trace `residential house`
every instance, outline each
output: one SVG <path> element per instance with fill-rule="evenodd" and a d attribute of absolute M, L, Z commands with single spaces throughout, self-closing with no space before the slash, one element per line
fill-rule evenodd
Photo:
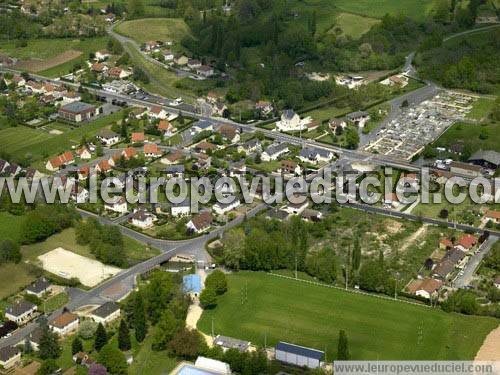
<path fill-rule="evenodd" d="M 171 208 L 171 215 L 175 217 L 185 216 L 190 214 L 191 210 L 190 203 L 191 202 L 187 199 L 183 201 L 178 203 L 172 203 Z"/>
<path fill-rule="evenodd" d="M 234 143 L 238 142 L 240 139 L 240 130 L 236 127 L 228 124 L 224 124 L 219 127 L 218 131 L 222 136 L 224 138 L 229 141 L 229 142 Z"/>
<path fill-rule="evenodd" d="M 95 52 L 95 58 L 98 62 L 103 61 L 104 61 L 110 57 L 111 55 L 108 51 L 104 50 L 100 50 Z"/>
<path fill-rule="evenodd" d="M 261 141 L 255 138 L 246 142 L 241 145 L 239 145 L 237 151 L 239 152 L 243 152 L 248 155 L 248 154 L 256 152 L 260 152 L 262 149 Z"/>
<path fill-rule="evenodd" d="M 432 271 L 432 277 L 442 280 L 447 280 L 450 275 L 456 267 L 461 267 L 465 258 L 465 253 L 461 250 L 457 248 L 453 248 L 447 252 L 444 258 L 436 265 Z"/>
<path fill-rule="evenodd" d="M 133 132 L 131 135 L 131 142 L 134 143 L 142 143 L 145 141 L 145 137 L 144 132 Z"/>
<path fill-rule="evenodd" d="M 73 185 L 70 197 L 73 201 L 79 204 L 86 203 L 89 197 L 89 191 L 81 186 L 77 184 Z"/>
<path fill-rule="evenodd" d="M 312 121 L 310 117 L 304 118 L 306 119 L 301 119 L 300 116 L 291 109 L 287 109 L 282 113 L 280 121 L 276 122 L 276 128 L 281 131 L 287 132 L 288 131 L 296 131 L 303 130 L 307 129 L 307 125 Z"/>
<path fill-rule="evenodd" d="M 128 206 L 127 202 L 124 197 L 120 196 L 113 196 L 110 202 L 104 204 L 104 209 L 107 210 L 121 214 L 124 214 L 128 212 Z"/>
<path fill-rule="evenodd" d="M 142 107 L 136 107 L 132 109 L 133 110 L 129 113 L 129 117 L 132 118 L 141 119 L 146 115 L 148 111 L 146 108 Z"/>
<path fill-rule="evenodd" d="M 439 243 L 439 248 L 441 249 L 448 250 L 452 248 L 453 247 L 453 243 L 450 239 L 446 238 L 442 238 Z"/>
<path fill-rule="evenodd" d="M 50 321 L 48 325 L 51 330 L 61 336 L 64 336 L 73 332 L 77 330 L 79 326 L 79 319 L 78 315 L 68 312 L 64 312 L 54 319 Z"/>
<path fill-rule="evenodd" d="M 49 160 L 46 164 L 46 169 L 50 171 L 55 171 L 59 170 L 62 166 L 65 166 L 73 163 L 74 159 L 73 154 L 69 151 L 67 151 L 62 154 L 54 158 Z"/>
<path fill-rule="evenodd" d="M 478 244 L 478 239 L 477 237 L 470 234 L 465 234 L 461 236 L 457 242 L 456 247 L 457 248 L 465 252 L 469 251 L 470 250 L 475 246 Z"/>
<path fill-rule="evenodd" d="M 299 175 L 303 172 L 299 164 L 291 160 L 282 160 L 278 169 L 278 173 L 290 175 Z"/>
<path fill-rule="evenodd" d="M 185 172 L 185 166 L 181 164 L 177 164 L 179 165 L 170 165 L 166 167 L 164 171 L 166 175 L 170 178 L 182 178 Z"/>
<path fill-rule="evenodd" d="M 256 111 L 258 111 L 260 115 L 264 117 L 268 115 L 274 111 L 272 110 L 274 110 L 271 102 L 267 101 L 261 101 L 263 100 L 256 102 L 255 107 Z"/>
<path fill-rule="evenodd" d="M 99 114 L 99 111 L 97 107 L 93 105 L 78 101 L 74 101 L 76 102 L 69 103 L 60 107 L 58 111 L 58 116 L 64 120 L 77 123 L 88 121 Z"/>
<path fill-rule="evenodd" d="M 193 217 L 192 218 L 186 225 L 187 229 L 195 233 L 201 233 L 207 231 L 210 227 L 212 223 L 213 219 L 213 217 L 210 211 L 203 211 Z"/>
<path fill-rule="evenodd" d="M 438 292 L 441 287 L 443 283 L 443 281 L 430 278 L 426 278 L 419 280 L 413 280 L 407 287 L 408 293 L 428 299 L 436 297 Z"/>
<path fill-rule="evenodd" d="M 491 150 L 479 150 L 472 155 L 468 160 L 468 162 L 472 163 L 479 166 L 489 169 L 494 170 L 498 169 L 500 166 L 500 152 L 495 151 Z"/>
<path fill-rule="evenodd" d="M 385 197 L 384 195 L 384 200 L 383 204 L 385 208 L 399 209 L 401 207 L 401 203 L 398 198 L 397 193 L 393 192 L 386 192 Z"/>
<path fill-rule="evenodd" d="M 43 335 L 43 330 L 41 327 L 37 327 L 36 329 L 31 332 L 27 338 L 27 339 L 31 345 L 31 346 L 34 351 L 38 351 L 39 349 L 41 339 Z M 23 342 L 24 344 L 24 339 Z"/>
<path fill-rule="evenodd" d="M 201 62 L 199 60 L 195 59 L 189 59 L 187 63 L 188 68 L 193 70 L 202 66 Z"/>
<path fill-rule="evenodd" d="M 81 351 L 73 355 L 72 359 L 75 364 L 89 368 L 94 364 L 94 360 L 86 353 Z"/>
<path fill-rule="evenodd" d="M 1 348 L 0 349 L 0 365 L 3 369 L 7 370 L 11 369 L 19 363 L 21 362 L 21 350 L 16 347 L 12 346 L 6 346 Z"/>
<path fill-rule="evenodd" d="M 176 128 L 167 120 L 160 120 L 157 126 L 157 129 L 165 136 L 170 136 L 174 133 L 176 132 Z"/>
<path fill-rule="evenodd" d="M 261 157 L 262 161 L 269 161 L 276 160 L 281 156 L 289 152 L 289 145 L 286 143 L 281 143 L 277 144 L 275 143 L 266 148 L 266 150 L 262 153 Z"/>
<path fill-rule="evenodd" d="M 169 114 L 166 110 L 161 107 L 157 106 L 154 106 L 150 108 L 148 112 L 148 115 L 153 118 L 164 120 L 168 118 Z"/>
<path fill-rule="evenodd" d="M 14 177 L 18 175 L 22 170 L 22 168 L 17 164 L 13 162 L 12 162 L 4 168 L 3 173 L 8 176 Z"/>
<path fill-rule="evenodd" d="M 100 142 L 108 147 L 118 143 L 120 140 L 120 136 L 116 133 L 108 129 L 104 129 L 100 131 L 100 132 L 97 136 L 97 138 Z"/>
<path fill-rule="evenodd" d="M 241 203 L 239 199 L 234 199 L 232 202 L 228 203 L 223 203 L 219 202 L 214 205 L 213 208 L 214 212 L 219 215 L 223 215 L 235 209 L 241 205 Z"/>
<path fill-rule="evenodd" d="M 225 113 L 226 112 L 228 108 L 224 102 L 219 101 L 212 106 L 212 114 L 220 117 L 224 117 Z"/>
<path fill-rule="evenodd" d="M 101 160 L 95 167 L 95 171 L 98 173 L 105 173 L 109 172 L 112 168 L 112 167 L 108 160 L 104 159 L 105 160 Z"/>
<path fill-rule="evenodd" d="M 124 79 L 132 75 L 132 72 L 128 70 L 123 69 L 119 67 L 111 67 L 113 68 L 109 69 L 107 73 L 108 77 L 112 78 L 113 79 Z"/>
<path fill-rule="evenodd" d="M 78 179 L 81 180 L 86 180 L 88 177 L 90 173 L 90 167 L 87 165 L 83 165 L 78 171 Z"/>
<path fill-rule="evenodd" d="M 482 176 L 482 167 L 478 165 L 469 164 L 455 161 L 450 162 L 450 171 L 451 173 L 465 176 L 474 178 Z"/>
<path fill-rule="evenodd" d="M 289 203 L 283 208 L 283 210 L 290 214 L 295 215 L 301 215 L 304 210 L 308 207 L 309 203 L 306 197 L 304 200 L 297 197 L 295 199 L 291 199 Z"/>
<path fill-rule="evenodd" d="M 183 156 L 183 153 L 179 150 L 177 150 L 167 155 L 161 159 L 161 163 L 169 165 L 169 164 L 173 164 L 177 163 L 182 160 Z"/>
<path fill-rule="evenodd" d="M 367 111 L 356 111 L 346 115 L 346 118 L 353 124 L 360 127 L 364 127 L 365 123 L 369 120 L 370 117 Z"/>
<path fill-rule="evenodd" d="M 40 180 L 43 176 L 43 174 L 36 169 L 34 168 L 28 167 L 25 172 L 25 177 L 26 177 L 28 181 L 33 181 Z"/>
<path fill-rule="evenodd" d="M 87 147 L 83 147 L 76 150 L 76 153 L 80 159 L 84 159 L 87 160 L 92 158 L 92 156 L 88 148 Z"/>
<path fill-rule="evenodd" d="M 161 156 L 162 155 L 162 151 L 159 149 L 157 144 L 155 143 L 146 143 L 144 146 L 144 155 L 148 158 L 156 158 Z"/>
<path fill-rule="evenodd" d="M 203 131 L 212 131 L 214 130 L 214 126 L 212 122 L 208 120 L 199 120 L 192 125 L 192 129 L 196 132 L 194 133 L 199 133 Z"/>
<path fill-rule="evenodd" d="M 217 147 L 216 145 L 206 141 L 202 141 L 195 146 L 195 150 L 196 152 L 200 152 L 206 154 L 217 149 Z"/>
<path fill-rule="evenodd" d="M 121 154 L 120 157 L 122 157 L 126 160 L 129 160 L 138 156 L 137 150 L 133 147 L 128 147 L 124 149 Z"/>
<path fill-rule="evenodd" d="M 39 298 L 40 298 L 45 294 L 49 292 L 51 287 L 51 283 L 46 279 L 42 277 L 38 279 L 27 287 L 24 291 L 28 294 L 34 295 Z"/>
<path fill-rule="evenodd" d="M 161 45 L 162 44 L 158 41 L 146 41 L 144 45 L 144 50 L 147 52 L 158 52 Z"/>
<path fill-rule="evenodd" d="M 298 158 L 303 162 L 316 164 L 324 162 L 328 162 L 332 160 L 335 155 L 329 150 L 324 149 L 320 148 L 314 148 L 304 147 L 300 152 Z"/>
<path fill-rule="evenodd" d="M 174 55 L 172 51 L 170 50 L 166 50 L 164 51 L 163 52 L 163 56 L 165 61 L 173 61 L 174 59 Z"/>
<path fill-rule="evenodd" d="M 102 74 L 108 71 L 109 67 L 105 64 L 101 63 L 95 63 L 90 66 L 90 70 L 96 73 L 101 74 Z"/>
<path fill-rule="evenodd" d="M 180 66 L 184 66 L 188 64 L 188 60 L 189 60 L 185 55 L 179 54 L 174 57 L 174 62 L 175 64 Z"/>
<path fill-rule="evenodd" d="M 344 129 L 347 127 L 347 123 L 343 120 L 341 119 L 333 118 L 329 120 L 328 124 L 330 128 L 332 131 L 336 131 L 337 128 Z"/>
<path fill-rule="evenodd" d="M 17 87 L 21 87 L 25 85 L 26 84 L 26 80 L 20 75 L 16 75 L 18 74 L 14 75 L 12 79 L 12 83 Z"/>
<path fill-rule="evenodd" d="M 68 104 L 74 102 L 81 101 L 81 96 L 78 92 L 72 91 L 66 91 L 63 95 L 62 97 L 63 101 L 62 100 L 63 105 L 66 104 Z"/>
<path fill-rule="evenodd" d="M 142 229 L 146 229 L 152 227 L 154 223 L 157 219 L 155 215 L 146 211 L 142 209 L 140 209 L 135 211 L 134 215 L 132 217 L 131 221 L 133 225 Z"/>
<path fill-rule="evenodd" d="M 500 211 L 491 210 L 487 210 L 484 216 L 486 219 L 495 223 L 500 223 Z"/>
<path fill-rule="evenodd" d="M 8 306 L 5 310 L 5 318 L 9 320 L 14 322 L 19 325 L 22 325 L 33 319 L 37 311 L 37 306 L 34 304 L 25 300 L 19 300 Z"/>
<path fill-rule="evenodd" d="M 196 73 L 200 76 L 206 77 L 207 78 L 212 77 L 215 73 L 213 67 L 206 65 L 202 65 L 196 68 Z"/>
<path fill-rule="evenodd" d="M 120 309 L 119 305 L 113 302 L 106 302 L 91 313 L 90 316 L 96 323 L 101 323 L 105 325 L 119 318 L 120 316 Z"/>

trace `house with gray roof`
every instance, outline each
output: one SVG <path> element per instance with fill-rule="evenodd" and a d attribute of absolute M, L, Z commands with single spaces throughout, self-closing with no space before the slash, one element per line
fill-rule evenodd
<path fill-rule="evenodd" d="M 35 315 L 37 311 L 37 306 L 34 304 L 25 300 L 20 300 L 7 307 L 5 311 L 5 318 L 16 323 L 20 325 L 24 324 L 31 320 Z"/>
<path fill-rule="evenodd" d="M 27 294 L 31 294 L 36 296 L 36 297 L 40 298 L 46 293 L 50 290 L 51 284 L 47 279 L 43 278 L 38 278 L 35 282 L 28 286 L 25 290 Z"/>
<path fill-rule="evenodd" d="M 289 147 L 288 143 L 283 142 L 285 143 L 278 143 L 280 144 L 275 143 L 266 148 L 266 150 L 262 153 L 261 158 L 263 161 L 267 161 L 276 160 L 281 156 L 289 152 Z"/>
<path fill-rule="evenodd" d="M 490 150 L 479 150 L 472 155 L 468 160 L 468 162 L 478 165 L 485 168 L 492 169 L 498 169 L 500 166 L 500 153 L 496 151 Z"/>
<path fill-rule="evenodd" d="M 247 352 L 250 346 L 250 342 L 248 341 L 241 340 L 227 336 L 217 335 L 213 341 L 215 345 L 220 346 L 223 350 L 224 352 L 230 349 L 236 349 L 241 352 Z"/>
<path fill-rule="evenodd" d="M 275 348 L 275 354 L 276 360 L 289 364 L 301 367 L 316 368 L 320 367 L 324 358 L 325 354 L 323 351 L 318 350 L 306 347 L 279 341 Z"/>
<path fill-rule="evenodd" d="M 113 302 L 106 302 L 91 313 L 91 318 L 97 323 L 101 323 L 104 325 L 111 322 L 120 317 L 120 309 L 119 305 Z"/>
<path fill-rule="evenodd" d="M 90 121 L 94 117 L 98 115 L 99 111 L 97 107 L 91 104 L 86 103 L 77 101 L 66 104 L 60 107 L 58 111 L 59 118 L 72 122 L 80 123 L 81 122 Z"/>

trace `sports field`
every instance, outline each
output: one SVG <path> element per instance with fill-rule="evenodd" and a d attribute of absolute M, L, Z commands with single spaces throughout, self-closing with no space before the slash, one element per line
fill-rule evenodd
<path fill-rule="evenodd" d="M 163 18 L 146 18 L 148 19 L 143 19 L 127 21 L 122 23 L 115 28 L 115 31 L 123 35 L 131 38 L 140 43 L 152 40 L 164 41 L 173 41 L 179 43 L 183 37 L 189 34 L 189 29 L 183 19 Z"/>
<path fill-rule="evenodd" d="M 263 345 L 266 334 L 268 346 L 282 340 L 327 351 L 327 360 L 332 360 L 336 352 L 339 329 L 343 329 L 347 332 L 352 359 L 428 359 L 473 359 L 487 334 L 499 325 L 497 319 L 445 313 L 440 310 L 369 296 L 357 294 L 255 272 L 240 272 L 228 276 L 229 291 L 220 298 L 216 308 L 204 312 L 197 326 L 205 333 L 210 333 L 213 319 L 215 333 L 248 340 L 257 345 Z"/>

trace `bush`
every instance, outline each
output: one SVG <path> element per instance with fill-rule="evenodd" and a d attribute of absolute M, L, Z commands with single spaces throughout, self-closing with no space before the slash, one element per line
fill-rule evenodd
<path fill-rule="evenodd" d="M 219 270 L 215 270 L 215 271 L 208 275 L 206 279 L 205 284 L 206 288 L 210 288 L 214 290 L 217 295 L 221 295 L 225 293 L 227 290 L 227 282 L 225 274 L 221 271 Z"/>

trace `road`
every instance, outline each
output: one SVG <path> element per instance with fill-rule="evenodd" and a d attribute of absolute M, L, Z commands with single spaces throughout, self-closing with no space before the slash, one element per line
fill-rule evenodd
<path fill-rule="evenodd" d="M 498 241 L 498 237 L 494 236 L 490 236 L 479 248 L 477 252 L 473 255 L 472 255 L 462 271 L 453 282 L 453 286 L 457 288 L 463 288 L 470 284 L 473 279 L 473 277 L 480 264 L 482 260 L 489 252 L 494 244 Z"/>
<path fill-rule="evenodd" d="M 485 31 L 486 30 L 500 27 L 500 24 L 495 24 L 497 25 L 492 25 L 478 28 L 474 29 L 468 30 L 454 34 L 444 38 L 443 41 L 444 42 L 448 41 L 457 37 L 463 36 L 464 35 L 473 34 L 479 32 Z"/>

